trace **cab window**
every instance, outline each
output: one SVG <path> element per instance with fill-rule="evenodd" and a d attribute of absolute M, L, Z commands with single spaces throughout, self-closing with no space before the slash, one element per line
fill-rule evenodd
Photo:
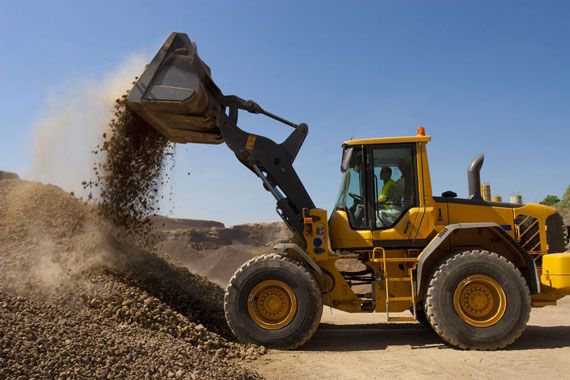
<path fill-rule="evenodd" d="M 379 146 L 372 149 L 375 212 L 376 228 L 381 229 L 390 228 L 394 226 L 404 213 L 412 207 L 417 206 L 417 199 L 416 172 L 414 162 L 414 149 L 413 145 L 397 146 Z"/>
<path fill-rule="evenodd" d="M 341 182 L 336 204 L 335 209 L 346 211 L 352 229 L 368 229 L 365 202 L 365 166 L 363 150 L 360 148 L 354 148 L 347 170 L 343 174 L 341 178 Z"/>

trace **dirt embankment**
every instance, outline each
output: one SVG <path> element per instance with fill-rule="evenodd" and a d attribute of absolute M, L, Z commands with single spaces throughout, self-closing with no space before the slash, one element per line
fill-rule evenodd
<path fill-rule="evenodd" d="M 240 362 L 256 358 L 265 351 L 263 347 L 241 345 L 232 340 L 223 316 L 223 290 L 206 279 L 173 264 L 166 258 L 116 239 L 110 227 L 104 224 L 80 201 L 56 187 L 15 180 L 0 180 L 0 348 L 0 378 L 36 377 L 139 378 L 258 378 L 255 373 L 240 366 Z"/>
<path fill-rule="evenodd" d="M 258 255 L 271 252 L 273 247 L 278 241 L 287 240 L 292 236 L 289 230 L 282 222 L 268 223 L 254 223 L 234 226 L 227 228 L 221 223 L 212 221 L 201 221 L 182 219 L 172 219 L 161 217 L 154 217 L 153 221 L 155 229 L 156 243 L 155 248 L 160 252 L 175 259 L 179 263 L 221 285 L 225 286 L 235 271 L 245 262 Z"/>
<path fill-rule="evenodd" d="M 0 170 L 0 180 L 7 179 L 19 179 L 19 176 L 15 173 L 3 171 Z"/>

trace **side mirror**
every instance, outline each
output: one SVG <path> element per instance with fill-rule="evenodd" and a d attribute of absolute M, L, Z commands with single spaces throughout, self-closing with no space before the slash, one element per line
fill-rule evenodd
<path fill-rule="evenodd" d="M 349 147 L 344 149 L 341 164 L 341 173 L 345 173 L 348 170 L 352 156 L 353 151 L 353 147 Z"/>
<path fill-rule="evenodd" d="M 456 198 L 458 194 L 452 191 L 446 191 L 442 193 L 442 197 L 447 198 Z"/>

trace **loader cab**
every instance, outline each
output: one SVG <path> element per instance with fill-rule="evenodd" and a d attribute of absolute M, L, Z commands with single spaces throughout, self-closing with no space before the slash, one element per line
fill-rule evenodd
<path fill-rule="evenodd" d="M 426 148 L 430 136 L 419 136 L 352 140 L 344 143 L 341 167 L 342 176 L 336 203 L 329 222 L 331 233 L 331 243 L 334 249 L 368 249 L 375 246 L 394 248 L 400 245 L 407 247 L 421 244 L 433 228 L 434 222 L 431 217 L 433 202 Z M 391 174 L 382 179 L 381 171 Z"/>

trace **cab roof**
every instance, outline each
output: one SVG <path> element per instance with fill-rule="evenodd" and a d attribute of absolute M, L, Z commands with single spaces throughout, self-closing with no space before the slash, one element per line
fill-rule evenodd
<path fill-rule="evenodd" d="M 427 143 L 431 140 L 431 136 L 416 135 L 416 136 L 385 137 L 379 138 L 370 138 L 349 140 L 344 142 L 343 145 L 349 146 L 362 145 L 392 144 L 397 143 L 408 143 L 423 142 Z"/>

